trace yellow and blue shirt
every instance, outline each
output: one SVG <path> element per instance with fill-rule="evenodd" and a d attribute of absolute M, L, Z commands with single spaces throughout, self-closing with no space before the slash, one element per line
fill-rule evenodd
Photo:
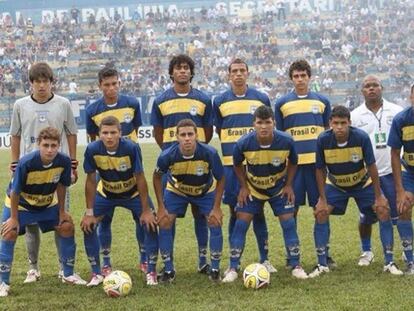
<path fill-rule="evenodd" d="M 281 189 L 285 186 L 287 173 L 287 166 L 288 162 L 296 166 L 298 159 L 293 139 L 287 134 L 278 130 L 274 130 L 273 139 L 272 143 L 268 146 L 261 146 L 258 141 L 255 131 L 243 136 L 236 144 L 234 148 L 233 155 L 234 165 L 239 165 L 246 161 L 246 168 L 247 184 L 250 191 L 253 196 L 261 200 L 267 200 L 280 194 Z"/>
<path fill-rule="evenodd" d="M 270 101 L 267 95 L 253 88 L 248 87 L 245 95 L 241 97 L 235 95 L 231 89 L 216 97 L 213 102 L 214 124 L 217 130 L 220 134 L 221 145 L 223 157 L 223 164 L 226 166 L 233 166 L 233 150 L 236 143 L 242 136 L 252 131 L 253 131 L 253 115 L 256 109 L 262 105 L 271 106 Z"/>
<path fill-rule="evenodd" d="M 58 153 L 52 163 L 48 166 L 44 166 L 41 161 L 40 152 L 36 150 L 24 156 L 20 159 L 13 178 L 8 187 L 5 202 L 5 207 L 10 207 L 10 195 L 11 191 L 20 195 L 19 202 L 19 209 L 30 211 L 39 211 L 49 207 L 55 206 L 58 202 L 56 190 L 59 183 L 67 187 L 71 185 L 71 159 L 62 153 Z"/>
<path fill-rule="evenodd" d="M 329 125 L 329 119 L 331 111 L 331 106 L 329 100 L 323 95 L 313 92 L 309 92 L 306 97 L 300 97 L 293 91 L 277 100 L 275 106 L 275 117 L 277 129 L 287 132 L 293 137 L 298 155 L 298 164 L 311 164 L 315 163 L 316 147 L 316 142 L 318 135 L 324 131 Z"/>
<path fill-rule="evenodd" d="M 414 111 L 413 107 L 408 107 L 402 111 L 397 114 L 393 119 L 391 127 L 387 144 L 394 149 L 403 149 L 403 153 L 401 161 L 404 168 L 410 173 L 414 173 Z"/>
<path fill-rule="evenodd" d="M 108 116 L 113 116 L 117 118 L 121 125 L 121 132 L 123 136 L 128 138 L 135 142 L 138 142 L 137 130 L 142 124 L 141 112 L 140 105 L 137 99 L 133 97 L 123 95 L 119 95 L 118 98 L 117 103 L 113 105 L 109 105 L 105 104 L 104 99 L 101 98 L 94 102 L 86 108 L 86 130 L 88 135 L 94 134 L 98 136 L 99 132 L 99 126 L 103 119 Z"/>
<path fill-rule="evenodd" d="M 198 197 L 215 190 L 216 186 L 216 180 L 220 180 L 223 176 L 223 166 L 217 151 L 209 145 L 198 142 L 193 156 L 190 159 L 183 156 L 179 148 L 179 144 L 176 142 L 161 153 L 157 161 L 157 165 L 156 172 L 163 174 L 167 174 L 167 184 L 166 189 L 179 195 L 195 197 Z"/>
<path fill-rule="evenodd" d="M 86 174 L 97 172 L 99 173 L 100 179 L 97 186 L 97 192 L 102 196 L 109 199 L 130 199 L 135 197 L 139 194 L 136 182 L 135 174 L 143 172 L 141 149 L 136 143 L 121 137 L 118 148 L 113 154 L 108 152 L 102 141 L 96 141 L 89 144 L 85 150 L 83 167 Z"/>
<path fill-rule="evenodd" d="M 375 163 L 375 159 L 370 138 L 364 131 L 350 126 L 349 129 L 349 135 L 347 143 L 343 146 L 339 146 L 332 129 L 324 132 L 319 136 L 317 141 L 316 164 L 316 168 L 321 169 L 327 168 L 327 183 L 335 186 L 345 191 L 361 189 L 373 183 L 368 172 L 367 167 Z"/>
<path fill-rule="evenodd" d="M 199 141 L 206 142 L 206 140 L 204 128 L 213 126 L 213 122 L 211 102 L 210 97 L 199 90 L 192 87 L 186 96 L 181 96 L 175 92 L 174 88 L 170 88 L 155 99 L 153 105 L 151 115 L 151 125 L 163 128 L 163 150 L 172 145 L 176 140 L 176 126 L 180 120 L 189 118 L 194 121 L 197 127 L 197 132 Z"/>

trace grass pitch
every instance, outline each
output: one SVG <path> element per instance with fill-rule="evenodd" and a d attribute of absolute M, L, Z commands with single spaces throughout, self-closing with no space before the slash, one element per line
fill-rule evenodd
<path fill-rule="evenodd" d="M 357 262 L 360 250 L 357 228 L 358 212 L 352 201 L 346 215 L 341 217 L 331 217 L 331 254 L 338 263 L 338 268 L 319 278 L 310 280 L 295 280 L 285 268 L 284 246 L 280 226 L 268 207 L 266 211 L 269 231 L 270 260 L 278 268 L 278 273 L 271 275 L 271 283 L 268 288 L 256 291 L 245 289 L 239 279 L 234 284 L 212 284 L 205 275 L 197 274 L 197 247 L 190 210 L 187 217 L 178 221 L 175 248 L 175 261 L 177 276 L 175 283 L 149 288 L 144 285 L 143 274 L 137 270 L 137 244 L 135 240 L 134 222 L 128 211 L 118 208 L 113 224 L 113 239 L 112 256 L 113 268 L 126 271 L 133 279 L 133 288 L 131 294 L 125 298 L 113 299 L 106 297 L 101 287 L 91 288 L 62 284 L 57 278 L 58 264 L 53 233 L 42 234 L 40 265 L 42 276 L 40 281 L 32 284 L 22 285 L 28 267 L 24 236 L 17 240 L 12 275 L 11 296 L 0 300 L 0 310 L 169 310 L 410 310 L 414 309 L 414 276 L 397 277 L 382 273 L 383 259 L 378 234 L 378 226 L 374 227 L 373 242 L 375 261 L 370 267 L 358 267 Z M 83 238 L 78 225 L 85 209 L 84 196 L 84 175 L 80 169 L 79 179 L 76 185 L 71 187 L 71 213 L 76 225 L 77 257 L 75 270 L 84 278 L 88 280 L 90 271 L 83 245 Z M 303 266 L 308 273 L 316 263 L 313 238 L 313 216 L 310 208 L 301 207 L 298 224 Z M 152 173 L 159 150 L 157 146 L 152 144 L 144 144 L 142 148 L 147 178 L 152 197 L 155 201 L 152 189 Z M 246 248 L 242 260 L 242 267 L 258 260 L 258 252 L 252 229 L 248 232 Z M 8 165 L 10 157 L 9 151 L 0 151 L 0 181 L 1 189 L 6 189 L 9 178 Z M 224 247 L 221 267 L 223 272 L 228 265 L 228 236 L 227 232 L 228 210 L 227 206 L 223 206 L 225 217 L 223 232 L 224 236 Z M 399 238 L 395 233 L 395 258 L 398 265 L 403 268 Z M 79 149 L 79 158 L 81 161 L 84 148 Z M 218 142 L 214 140 L 213 145 L 218 146 Z"/>

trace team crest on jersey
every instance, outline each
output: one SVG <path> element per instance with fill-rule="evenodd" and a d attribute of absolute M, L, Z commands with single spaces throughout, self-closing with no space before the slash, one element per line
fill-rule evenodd
<path fill-rule="evenodd" d="M 311 110 L 312 113 L 314 114 L 318 114 L 320 112 L 319 109 L 318 105 L 312 105 Z"/>
<path fill-rule="evenodd" d="M 281 159 L 278 157 L 276 157 L 272 159 L 271 164 L 276 167 L 280 166 L 281 164 Z"/>
<path fill-rule="evenodd" d="M 119 171 L 123 172 L 127 171 L 128 168 L 126 162 L 121 162 L 118 169 L 119 169 Z"/>
<path fill-rule="evenodd" d="M 196 175 L 198 176 L 202 176 L 204 173 L 204 168 L 202 166 L 198 166 L 196 169 Z"/>
<path fill-rule="evenodd" d="M 253 114 L 254 114 L 258 107 L 256 105 L 252 105 L 250 108 L 250 113 Z"/>
<path fill-rule="evenodd" d="M 41 123 L 43 123 L 47 121 L 47 111 L 37 111 L 38 121 Z"/>
<path fill-rule="evenodd" d="M 56 184 L 57 183 L 59 182 L 60 178 L 60 174 L 55 174 L 52 179 L 52 182 Z"/>
<path fill-rule="evenodd" d="M 130 123 L 132 120 L 132 115 L 130 113 L 126 113 L 125 112 L 124 117 L 123 119 L 125 123 Z"/>
<path fill-rule="evenodd" d="M 360 157 L 359 155 L 354 153 L 354 154 L 351 155 L 351 161 L 354 163 L 356 163 L 360 161 Z"/>
<path fill-rule="evenodd" d="M 391 126 L 392 125 L 393 117 L 394 116 L 388 116 L 387 115 L 386 120 L 387 125 Z"/>
<path fill-rule="evenodd" d="M 197 114 L 197 105 L 196 107 L 195 105 L 191 107 L 189 113 L 191 114 L 189 115 L 196 116 Z"/>

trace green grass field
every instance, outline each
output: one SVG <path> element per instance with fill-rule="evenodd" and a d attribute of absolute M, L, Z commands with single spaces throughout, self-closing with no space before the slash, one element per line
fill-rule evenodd
<path fill-rule="evenodd" d="M 352 202 L 345 217 L 331 217 L 331 253 L 338 264 L 338 268 L 318 279 L 300 280 L 293 279 L 285 267 L 283 240 L 278 222 L 270 211 L 266 209 L 269 230 L 270 260 L 278 268 L 278 273 L 272 275 L 270 286 L 266 289 L 255 291 L 245 289 L 240 280 L 232 284 L 212 284 L 207 277 L 196 273 L 197 261 L 197 251 L 192 219 L 190 210 L 187 217 L 178 221 L 175 248 L 175 261 L 177 273 L 176 283 L 149 288 L 144 285 L 143 275 L 137 269 L 137 249 L 133 219 L 129 213 L 121 209 L 117 210 L 113 225 L 113 241 L 112 254 L 113 268 L 125 271 L 131 275 L 134 284 L 131 294 L 125 298 L 115 299 L 107 298 L 101 287 L 89 289 L 90 288 L 62 284 L 57 278 L 58 266 L 53 233 L 42 235 L 40 266 L 42 277 L 38 283 L 22 285 L 28 267 L 24 237 L 20 237 L 16 245 L 15 257 L 12 274 L 12 287 L 11 296 L 0 300 L 0 310 L 184 310 L 385 310 L 414 310 L 414 277 L 405 276 L 397 277 L 382 273 L 383 262 L 377 226 L 374 230 L 373 243 L 376 261 L 370 266 L 361 268 L 356 265 L 360 250 L 357 229 L 358 211 Z M 71 213 L 76 225 L 77 255 L 76 270 L 83 278 L 88 279 L 90 271 L 83 245 L 83 238 L 78 225 L 85 209 L 84 198 L 84 174 L 80 172 L 80 177 L 77 184 L 71 187 Z M 309 273 L 316 261 L 313 239 L 313 218 L 311 209 L 304 207 L 300 210 L 299 223 L 299 236 L 301 241 L 302 261 L 305 270 Z M 152 193 L 152 173 L 158 153 L 158 148 L 154 145 L 142 145 L 147 179 Z M 258 254 L 253 231 L 249 230 L 246 247 L 242 260 L 243 267 L 258 260 Z M 8 169 L 9 151 L 0 151 L 0 181 L 1 189 L 6 189 L 9 177 Z M 221 266 L 223 272 L 228 264 L 227 206 L 222 206 L 225 214 L 223 259 Z M 402 269 L 400 243 L 396 234 L 395 258 Z M 83 147 L 79 152 L 79 159 L 82 159 Z"/>

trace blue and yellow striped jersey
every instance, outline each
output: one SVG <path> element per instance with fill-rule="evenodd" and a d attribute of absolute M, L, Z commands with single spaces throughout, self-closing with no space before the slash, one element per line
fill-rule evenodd
<path fill-rule="evenodd" d="M 167 185 L 166 189 L 180 195 L 195 197 L 201 196 L 216 189 L 216 180 L 220 180 L 223 176 L 223 166 L 217 151 L 212 147 L 202 143 L 198 142 L 194 154 L 191 158 L 184 157 L 180 151 L 178 143 L 175 143 L 161 153 L 157 161 L 157 166 L 156 171 L 163 174 L 167 174 Z"/>
<path fill-rule="evenodd" d="M 343 190 L 352 190 L 365 187 L 372 183 L 371 179 L 368 173 L 367 167 L 375 162 L 375 159 L 370 138 L 365 132 L 357 128 L 350 126 L 348 140 L 346 146 L 338 146 L 333 130 L 328 130 L 324 132 L 319 136 L 317 141 L 316 164 L 316 168 L 322 169 L 327 168 L 327 182 Z"/>
<path fill-rule="evenodd" d="M 119 144 L 117 151 L 113 154 L 108 153 L 102 141 L 96 141 L 89 144 L 85 150 L 83 167 L 86 174 L 98 171 L 100 178 L 97 188 L 97 192 L 108 199 L 128 199 L 133 198 L 139 195 L 136 181 L 135 174 L 143 172 L 142 157 L 140 147 L 136 144 L 125 138 L 121 138 Z"/>
<path fill-rule="evenodd" d="M 234 165 L 239 165 L 246 160 L 246 170 L 247 182 L 251 195 L 261 200 L 267 200 L 279 194 L 281 190 L 284 186 L 286 181 L 288 161 L 296 166 L 298 159 L 293 139 L 287 134 L 279 130 L 275 130 L 273 140 L 270 146 L 260 146 L 256 136 L 256 132 L 254 131 L 242 137 L 235 145 L 233 153 Z"/>
<path fill-rule="evenodd" d="M 298 156 L 298 165 L 315 163 L 316 143 L 319 134 L 323 132 L 329 125 L 329 119 L 331 111 L 331 106 L 329 100 L 323 95 L 313 92 L 309 92 L 306 97 L 300 97 L 293 91 L 277 100 L 275 106 L 275 117 L 277 129 L 289 133 L 294 139 Z"/>
<path fill-rule="evenodd" d="M 128 138 L 135 142 L 138 142 L 137 130 L 142 124 L 141 112 L 140 105 L 137 99 L 133 97 L 123 95 L 119 95 L 117 103 L 113 105 L 109 106 L 105 103 L 102 97 L 87 107 L 85 111 L 86 113 L 86 128 L 88 135 L 93 134 L 98 136 L 99 132 L 99 126 L 103 118 L 109 116 L 113 116 L 117 118 L 121 125 L 121 132 L 123 136 Z"/>
<path fill-rule="evenodd" d="M 190 91 L 186 96 L 181 96 L 176 93 L 174 88 L 170 88 L 155 99 L 153 105 L 151 115 L 151 125 L 163 128 L 163 150 L 172 145 L 176 140 L 175 132 L 176 126 L 180 120 L 188 118 L 193 120 L 197 126 L 198 139 L 202 142 L 206 142 L 204 128 L 211 127 L 213 124 L 211 101 L 210 97 L 199 90 L 192 87 Z"/>
<path fill-rule="evenodd" d="M 403 155 L 401 161 L 404 168 L 410 173 L 414 173 L 414 111 L 413 107 L 408 107 L 396 115 L 392 122 L 387 145 L 394 149 L 403 149 Z"/>
<path fill-rule="evenodd" d="M 233 149 L 239 138 L 253 130 L 253 114 L 258 107 L 262 105 L 271 106 L 270 101 L 267 95 L 252 88 L 248 87 L 245 96 L 241 97 L 236 96 L 231 89 L 216 97 L 213 102 L 214 122 L 216 128 L 220 135 L 223 158 L 223 162 L 225 166 L 233 166 Z"/>
<path fill-rule="evenodd" d="M 13 178 L 8 187 L 5 202 L 5 207 L 10 207 L 10 191 L 20 194 L 19 203 L 19 209 L 35 211 L 50 207 L 56 205 L 58 202 L 56 190 L 59 183 L 67 187 L 71 185 L 71 159 L 60 152 L 49 166 L 44 166 L 41 161 L 40 152 L 37 150 L 26 155 L 20 159 Z"/>

